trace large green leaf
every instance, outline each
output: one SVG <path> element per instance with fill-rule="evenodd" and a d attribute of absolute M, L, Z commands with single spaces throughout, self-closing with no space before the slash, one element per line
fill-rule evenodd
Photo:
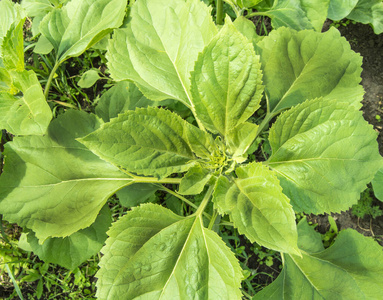
<path fill-rule="evenodd" d="M 274 2 L 272 7 L 266 7 L 260 6 L 257 14 L 262 15 L 268 16 L 271 20 L 271 24 L 275 29 L 283 26 L 291 28 L 297 30 L 310 29 L 314 28 L 310 21 L 307 17 L 306 12 L 302 9 L 301 5 L 300 0 L 279 0 Z"/>
<path fill-rule="evenodd" d="M 186 127 L 192 126 L 182 119 L 176 114 L 164 109 L 147 108 L 134 111 L 129 111 L 113 119 L 108 123 L 103 124 L 100 129 L 79 140 L 93 152 L 103 159 L 110 162 L 116 166 L 138 174 L 165 177 L 173 173 L 186 171 L 194 164 L 193 160 L 195 159 L 186 136 Z"/>
<path fill-rule="evenodd" d="M 383 32 L 383 2 L 380 0 L 359 0 L 357 4 L 350 14 L 346 17 L 349 19 L 365 24 L 371 24 L 374 30 L 375 34 L 379 34 Z"/>
<path fill-rule="evenodd" d="M 89 227 L 78 231 L 65 238 L 49 238 L 41 245 L 33 232 L 29 232 L 23 237 L 25 245 L 23 246 L 19 241 L 19 247 L 25 250 L 25 246 L 30 247 L 34 254 L 38 255 L 40 259 L 46 262 L 57 264 L 66 268 L 72 270 L 88 259 L 92 256 L 97 254 L 103 246 L 107 236 L 106 232 L 111 224 L 112 220 L 110 209 L 106 206 L 103 207 L 94 223 Z"/>
<path fill-rule="evenodd" d="M 353 230 L 349 229 L 344 231 L 341 231 L 334 244 L 329 248 L 323 251 L 317 252 L 302 252 L 302 257 L 284 254 L 284 267 L 281 273 L 277 279 L 254 297 L 254 300 L 268 299 L 272 300 L 319 299 L 345 299 L 349 300 L 370 299 L 380 299 L 383 292 L 382 277 L 383 279 L 383 255 L 382 248 L 374 241 L 370 238 L 365 237 Z M 312 236 L 313 229 L 306 226 L 300 228 L 299 237 L 303 234 Z M 315 242 L 320 244 L 320 235 Z"/>
<path fill-rule="evenodd" d="M 40 31 L 49 41 L 53 46 L 56 52 L 56 60 L 59 64 L 70 57 L 78 56 L 100 40 L 115 28 L 121 26 L 125 14 L 126 0 L 71 0 L 68 4 L 61 8 L 56 9 L 49 13 L 40 23 Z"/>
<path fill-rule="evenodd" d="M 130 13 L 131 20 L 127 27 L 114 32 L 113 38 L 109 43 L 107 56 L 112 77 L 118 81 L 128 79 L 134 81 L 147 97 L 152 100 L 176 99 L 181 101 L 188 106 L 192 105 L 190 91 L 190 73 L 193 69 L 198 55 L 217 32 L 216 28 L 210 16 L 210 11 L 201 0 L 173 0 L 167 1 L 165 6 L 163 0 L 141 0 L 135 2 Z"/>
<path fill-rule="evenodd" d="M 192 87 L 191 85 L 192 99 L 198 117 L 205 127 L 214 133 L 219 133 L 223 136 L 226 136 L 228 132 L 238 125 L 245 122 L 259 107 L 259 103 L 262 97 L 263 90 L 259 59 L 255 54 L 252 43 L 245 38 L 234 26 L 228 18 L 226 24 L 216 36 L 211 41 L 198 58 L 191 76 Z"/>
<path fill-rule="evenodd" d="M 22 96 L 16 95 L 16 96 L 6 93 L 0 93 L 0 127 L 16 135 L 38 134 L 37 135 L 45 134 L 52 117 L 52 114 L 49 106 L 46 102 L 41 86 L 36 75 L 33 71 L 21 71 L 23 72 L 9 71 L 10 77 L 13 81 L 13 88 L 21 92 Z"/>
<path fill-rule="evenodd" d="M 329 5 L 331 0 L 300 0 L 300 3 L 302 8 L 305 12 L 307 17 L 313 26 L 316 31 L 321 32 L 324 23 L 327 17 Z"/>
<path fill-rule="evenodd" d="M 130 183 L 132 179 L 110 164 L 100 159 L 75 139 L 94 131 L 99 125 L 99 121 L 93 116 L 79 111 L 70 111 L 51 123 L 46 136 L 32 136 L 18 137 L 5 145 L 5 164 L 4 171 L 0 178 L 0 211 L 8 221 L 33 230 L 39 240 L 44 240 L 49 237 L 64 237 L 91 225 L 108 198 L 117 190 Z"/>
<path fill-rule="evenodd" d="M 328 18 L 338 21 L 345 18 L 366 24 L 371 24 L 376 34 L 379 34 L 383 32 L 383 4 L 381 0 L 350 0 L 344 1 L 330 0 L 330 6 L 328 12 Z"/>
<path fill-rule="evenodd" d="M 372 184 L 375 196 L 381 201 L 383 201 L 383 166 L 375 175 L 374 179 L 372 180 Z"/>
<path fill-rule="evenodd" d="M 338 21 L 348 16 L 355 7 L 359 1 L 360 0 L 345 0 L 341 1 L 335 0 L 330 0 L 330 3 L 328 11 L 328 17 L 329 19 Z"/>
<path fill-rule="evenodd" d="M 96 114 L 104 120 L 104 122 L 109 122 L 111 118 L 115 118 L 120 114 L 125 112 L 129 110 L 133 110 L 138 107 L 142 107 L 153 106 L 156 102 L 151 101 L 144 97 L 137 87 L 133 83 L 124 81 L 118 83 L 107 91 L 100 99 L 96 108 Z"/>
<path fill-rule="evenodd" d="M 379 154 L 376 139 L 377 135 L 371 126 L 363 119 L 362 112 L 351 108 L 348 103 L 319 99 L 315 99 L 301 104 L 282 114 L 270 130 L 270 143 L 273 152 L 266 164 L 278 174 L 284 192 L 291 200 L 295 210 L 310 213 L 339 212 L 347 209 L 356 202 L 362 192 L 382 164 L 382 160 Z"/>
<path fill-rule="evenodd" d="M 169 210 L 153 204 L 146 204 L 134 209 L 114 224 L 108 233 L 109 237 L 102 251 L 104 255 L 100 263 L 100 270 L 97 274 L 97 296 L 101 299 L 193 299 L 220 299 L 224 300 L 241 299 L 240 284 L 242 273 L 238 263 L 233 254 L 216 233 L 203 227 L 202 218 L 198 216 L 183 218 L 176 215 Z"/>
<path fill-rule="evenodd" d="M 299 254 L 297 243 L 297 234 L 294 211 L 289 203 L 289 199 L 283 194 L 277 178 L 274 173 L 260 163 L 252 163 L 236 169 L 237 178 L 230 180 L 223 175 L 218 179 L 213 199 L 215 206 L 221 214 L 229 214 L 231 220 L 240 233 L 245 235 L 252 242 L 256 242 L 261 245 L 278 251 Z"/>
<path fill-rule="evenodd" d="M 273 31 L 258 44 L 258 51 L 261 56 L 262 67 L 264 76 L 263 78 L 270 111 L 275 113 L 310 99 L 321 97 L 328 99 L 341 99 L 348 102 L 352 105 L 359 108 L 364 92 L 360 84 L 361 79 L 360 75 L 362 70 L 361 66 L 362 62 L 361 56 L 352 51 L 348 42 L 339 33 L 335 28 L 331 28 L 327 33 L 321 33 L 310 31 L 296 31 L 286 28 L 282 28 Z"/>

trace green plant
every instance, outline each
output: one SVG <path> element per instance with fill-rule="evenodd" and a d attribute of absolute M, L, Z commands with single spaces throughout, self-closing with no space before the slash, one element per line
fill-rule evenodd
<path fill-rule="evenodd" d="M 357 204 L 353 205 L 352 208 L 352 213 L 356 216 L 360 218 L 364 218 L 367 214 L 368 215 L 373 218 L 376 218 L 382 215 L 383 215 L 383 211 L 381 210 L 379 206 L 375 205 L 373 207 L 373 199 L 370 193 L 372 193 L 371 188 L 365 190 L 362 194 L 360 199 Z"/>
<path fill-rule="evenodd" d="M 315 214 L 337 212 L 350 208 L 383 163 L 378 151 L 375 131 L 364 120 L 360 111 L 363 90 L 360 85 L 361 59 L 334 28 L 325 33 L 278 28 L 260 41 L 256 36 L 254 24 L 240 17 L 233 24 L 228 17 L 220 31 L 210 17 L 211 9 L 198 0 L 170 0 L 165 6 L 161 0 L 140 0 L 133 4 L 128 23 L 123 28 L 115 30 L 106 55 L 111 76 L 118 83 L 100 99 L 94 114 L 70 110 L 50 122 L 46 131 L 28 133 L 24 131 L 5 145 L 4 171 L 0 179 L 0 210 L 6 219 L 25 228 L 24 240 L 43 260 L 73 268 L 103 246 L 97 285 L 97 296 L 102 299 L 131 299 L 144 297 L 154 299 L 240 299 L 243 274 L 237 259 L 217 233 L 221 226 L 233 226 L 251 242 L 280 253 L 284 267 L 280 276 L 269 286 L 256 295 L 255 299 L 289 299 L 328 298 L 335 293 L 347 299 L 374 298 L 382 293 L 383 257 L 379 245 L 351 230 L 340 232 L 334 244 L 325 251 L 322 241 L 304 219 L 296 226 L 295 211 Z M 84 51 L 99 38 L 104 27 L 98 26 L 99 32 L 83 40 L 74 27 L 87 20 L 82 13 L 87 12 L 88 1 L 73 0 L 42 19 L 39 30 L 54 46 L 56 61 L 45 86 L 45 96 L 49 96 L 49 90 L 55 71 L 63 61 Z M 134 207 L 111 225 L 107 239 L 105 233 L 112 220 L 107 200 L 116 193 L 122 203 Z M 1 49 L 5 71 L 14 74 L 10 61 L 5 59 L 13 50 L 5 45 L 12 43 L 19 31 L 10 27 Z M 261 140 L 264 152 L 271 151 L 264 159 L 248 162 L 248 149 Z M 161 205 L 144 202 L 157 191 L 170 193 L 163 201 L 179 214 Z M 258 124 L 249 122 L 263 99 L 267 102 L 265 116 Z M 75 7 L 79 10 L 60 32 L 51 25 L 72 15 L 67 12 Z M 190 112 L 188 122 L 179 115 L 174 100 Z M 169 100 L 173 111 L 155 106 Z M 30 86 L 35 87 L 41 101 L 41 87 L 35 79 Z M 332 281 L 323 280 L 322 273 L 333 274 Z M 111 25 L 102 19 L 107 32 L 118 24 Z M 119 15 L 123 16 L 125 7 L 121 1 Z M 17 94 L 7 100 L 20 101 Z M 11 93 L 7 90 L 0 95 L 7 97 Z"/>
<path fill-rule="evenodd" d="M 261 1 L 255 0 L 224 0 L 231 6 L 238 17 L 243 16 L 245 12 L 248 19 L 254 16 L 266 16 L 271 18 L 271 23 L 274 28 L 278 28 L 282 26 L 287 26 L 297 30 L 308 29 L 314 29 L 320 32 L 327 17 L 335 22 L 334 26 L 336 27 L 340 24 L 345 26 L 350 22 L 359 22 L 365 24 L 370 24 L 373 28 L 375 33 L 379 34 L 383 32 L 383 4 L 381 0 L 355 0 L 349 1 L 327 0 L 322 1 L 284 0 L 265 0 Z M 349 20 L 341 21 L 346 18 Z"/>

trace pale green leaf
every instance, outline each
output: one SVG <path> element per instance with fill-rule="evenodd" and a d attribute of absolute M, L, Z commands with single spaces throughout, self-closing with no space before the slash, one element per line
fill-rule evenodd
<path fill-rule="evenodd" d="M 283 254 L 284 258 L 284 267 L 281 273 L 277 279 L 254 297 L 254 300 L 268 299 L 273 300 L 318 299 L 345 299 L 349 300 L 372 299 L 380 299 L 383 292 L 382 277 L 383 279 L 383 255 L 382 248 L 375 241 L 360 234 L 353 230 L 350 229 L 340 232 L 334 244 L 329 248 L 318 253 L 311 254 L 303 252 L 301 258 L 297 256 Z"/>
<path fill-rule="evenodd" d="M 53 10 L 54 8 L 53 4 L 48 0 L 22 0 L 21 5 L 21 6 L 25 11 L 28 17 L 35 17 L 41 14 L 46 14 Z"/>
<path fill-rule="evenodd" d="M 197 156 L 206 160 L 210 160 L 215 151 L 217 151 L 217 147 L 215 143 L 214 139 L 212 135 L 204 131 L 202 131 L 198 128 L 189 124 L 188 123 L 185 127 L 186 136 L 189 144 L 192 150 Z"/>
<path fill-rule="evenodd" d="M 45 55 L 49 53 L 53 50 L 53 46 L 45 36 L 41 35 L 40 36 L 33 50 L 33 52 L 40 54 L 44 54 Z"/>
<path fill-rule="evenodd" d="M 100 40 L 115 28 L 121 26 L 125 14 L 126 0 L 73 0 L 61 8 L 58 8 L 49 13 L 40 23 L 40 31 L 49 41 L 53 46 L 56 52 L 56 60 L 59 64 L 70 57 L 78 56 Z"/>
<path fill-rule="evenodd" d="M 375 175 L 374 179 L 372 180 L 372 184 L 375 196 L 381 201 L 383 201 L 383 166 Z"/>
<path fill-rule="evenodd" d="M 328 17 L 329 19 L 338 21 L 348 16 L 355 7 L 359 1 L 360 0 L 345 0 L 341 1 L 337 0 L 330 0 L 330 2 L 328 12 Z"/>
<path fill-rule="evenodd" d="M 35 36 L 40 33 L 39 26 L 42 19 L 49 13 L 55 9 L 55 7 L 52 1 L 46 0 L 22 0 L 21 5 L 21 6 L 25 11 L 28 17 L 33 19 L 32 20 L 32 32 L 33 36 Z M 64 1 L 59 1 L 60 5 L 65 2 L 67 2 L 67 0 L 62 0 Z M 41 52 L 36 52 L 39 53 Z"/>
<path fill-rule="evenodd" d="M 233 154 L 233 158 L 239 163 L 241 163 L 247 159 L 246 151 L 247 151 L 254 141 L 257 135 L 259 126 L 255 124 L 248 122 L 239 125 L 233 129 L 228 132 L 227 139 L 227 143 L 231 152 Z"/>
<path fill-rule="evenodd" d="M 94 222 L 99 212 L 107 200 L 115 191 L 132 182 L 130 178 L 115 167 L 100 159 L 75 139 L 94 131 L 99 125 L 99 121 L 92 115 L 77 111 L 69 111 L 49 124 L 48 135 L 18 137 L 5 145 L 5 164 L 4 171 L 0 178 L 0 211 L 8 221 L 33 230 L 37 238 L 42 241 L 49 237 L 64 237 L 89 226 Z"/>
<path fill-rule="evenodd" d="M 12 95 L 16 93 L 17 93 L 17 91 L 13 85 L 11 76 L 7 70 L 5 68 L 1 67 L 0 68 L 0 99 L 5 95 L 3 94 L 11 94 L 4 97 L 12 99 L 11 96 Z M 7 101 L 5 100 L 0 100 L 0 101 Z M 0 104 L 0 107 L 2 107 L 2 104 Z M 1 121 L 1 117 L 0 115 L 0 119 Z"/>
<path fill-rule="evenodd" d="M 236 18 L 234 22 L 233 23 L 237 30 L 255 45 L 255 44 L 261 40 L 262 40 L 263 36 L 260 36 L 256 33 L 256 29 L 254 23 L 245 17 L 241 16 L 237 18 Z"/>
<path fill-rule="evenodd" d="M 147 183 L 136 183 L 131 185 L 130 185 L 123 188 L 116 193 L 117 197 L 118 197 L 121 204 L 126 207 L 134 207 L 140 204 L 145 202 L 152 196 L 153 196 L 158 189 L 159 188 L 155 185 Z"/>
<path fill-rule="evenodd" d="M 105 205 L 97 217 L 94 223 L 89 227 L 78 231 L 65 238 L 49 238 L 41 245 L 33 232 L 28 232 L 26 235 L 26 241 L 34 254 L 39 256 L 40 259 L 47 263 L 54 263 L 66 268 L 72 270 L 88 259 L 97 254 L 103 246 L 107 236 L 106 232 L 111 224 L 112 220 L 110 209 Z M 26 250 L 23 246 L 22 249 Z"/>
<path fill-rule="evenodd" d="M 377 135 L 373 128 L 364 119 L 361 111 L 351 108 L 348 103 L 320 99 L 316 99 L 300 104 L 281 115 L 271 129 L 269 138 L 271 147 L 273 152 L 267 163 L 278 175 L 284 192 L 291 200 L 295 210 L 318 214 L 326 212 L 339 212 L 347 209 L 358 200 L 360 194 L 366 187 L 382 164 L 376 140 Z"/>
<path fill-rule="evenodd" d="M 151 108 L 143 109 L 144 108 L 133 111 L 128 111 L 113 119 L 108 123 L 103 124 L 100 129 L 79 140 L 95 154 L 118 167 L 137 174 L 165 177 L 173 173 L 183 172 L 189 169 L 194 163 L 194 156 L 186 138 L 186 127 L 188 123 L 175 114 L 167 110 Z"/>
<path fill-rule="evenodd" d="M 381 34 L 383 31 L 383 2 L 380 0 L 359 0 L 355 7 L 347 17 L 347 19 L 353 20 L 365 24 L 371 24 L 374 30 L 375 34 Z"/>
<path fill-rule="evenodd" d="M 112 39 L 109 44 L 107 56 L 109 69 L 114 80 L 119 81 L 128 79 L 134 81 L 147 98 L 153 100 L 176 99 L 189 106 L 191 105 L 190 86 L 190 73 L 193 69 L 198 55 L 217 32 L 216 28 L 210 16 L 210 10 L 201 0 L 170 0 L 165 3 L 161 0 L 141 0 L 134 3 L 130 14 L 131 20 L 127 27 L 115 31 Z"/>
<path fill-rule="evenodd" d="M 321 234 L 313 229 L 315 228 L 311 226 L 310 226 L 307 221 L 305 216 L 298 224 L 297 228 L 298 230 L 298 248 L 309 253 L 316 253 L 320 252 L 324 250 L 324 247 L 322 241 Z"/>
<path fill-rule="evenodd" d="M 304 10 L 307 17 L 313 26 L 316 31 L 321 32 L 323 25 L 326 20 L 328 12 L 329 6 L 331 0 L 300 0 L 300 3 L 303 10 Z"/>
<path fill-rule="evenodd" d="M 123 81 L 118 83 L 107 91 L 106 93 L 102 95 L 100 99 L 96 108 L 96 114 L 104 120 L 104 122 L 109 122 L 113 118 L 117 117 L 119 113 L 120 114 L 125 112 L 129 110 L 135 110 L 135 108 L 140 107 L 154 106 L 158 103 L 148 100 L 132 82 Z"/>
<path fill-rule="evenodd" d="M 190 169 L 189 170 L 182 179 L 179 188 L 179 193 L 183 195 L 193 195 L 200 194 L 203 190 L 206 184 L 207 184 L 211 177 L 211 175 L 208 169 L 204 169 L 199 164 L 195 166 L 194 166 Z"/>
<path fill-rule="evenodd" d="M 100 78 L 98 71 L 92 69 L 83 73 L 80 79 L 77 84 L 78 84 L 79 87 L 84 88 L 89 88 L 93 86 Z"/>
<path fill-rule="evenodd" d="M 242 276 L 240 267 L 233 254 L 217 234 L 203 227 L 201 217 L 180 218 L 169 210 L 153 204 L 146 204 L 134 209 L 114 224 L 108 233 L 109 237 L 102 251 L 104 255 L 100 263 L 100 270 L 97 274 L 97 296 L 101 299 L 149 299 L 153 300 L 182 299 L 201 299 L 214 300 L 218 299 L 227 300 L 241 299 L 240 282 Z"/>
<path fill-rule="evenodd" d="M 307 17 L 306 12 L 302 8 L 300 0 L 279 0 L 274 2 L 271 8 L 262 9 L 260 6 L 258 14 L 264 15 L 271 18 L 271 23 L 274 28 L 285 27 L 289 27 L 296 30 L 313 29 L 313 26 L 310 21 Z"/>
<path fill-rule="evenodd" d="M 259 57 L 255 55 L 252 43 L 247 40 L 242 34 L 240 34 L 233 24 L 227 19 L 226 24 L 203 51 L 198 58 L 191 76 L 192 85 L 191 89 L 192 93 L 192 100 L 198 117 L 205 127 L 214 133 L 219 133 L 225 137 L 229 131 L 238 125 L 243 123 L 259 108 L 259 104 L 263 94 L 262 75 L 260 68 Z"/>
<path fill-rule="evenodd" d="M 21 92 L 21 96 L 17 95 L 13 96 L 9 94 L 0 93 L 0 127 L 16 135 L 38 134 L 37 135 L 45 134 L 52 117 L 52 114 L 49 106 L 46 102 L 41 86 L 36 75 L 33 71 L 29 71 L 15 72 L 13 71 L 9 73 L 13 81 L 13 88 Z"/>
<path fill-rule="evenodd" d="M 270 111 L 276 113 L 309 99 L 320 97 L 327 99 L 341 99 L 355 107 L 360 108 L 364 93 L 360 80 L 362 59 L 360 55 L 352 51 L 349 44 L 336 29 L 332 28 L 325 33 L 310 31 L 296 31 L 286 28 L 281 28 L 273 31 L 258 44 L 258 51 L 261 57 L 262 67 L 264 76 L 263 78 Z"/>
<path fill-rule="evenodd" d="M 23 27 L 25 19 L 23 19 L 18 23 L 12 24 L 6 35 L 4 36 L 0 51 L 2 58 L 4 67 L 8 70 L 15 70 L 20 72 L 24 70 L 24 48 L 23 31 Z"/>
<path fill-rule="evenodd" d="M 0 3 L 0 21 L 1 19 L 0 26 L 0 46 L 2 45 L 3 39 L 6 35 L 12 24 L 18 24 L 20 20 L 24 18 L 24 13 L 19 4 L 16 4 L 9 0 L 1 0 Z M 2 56 L 1 47 L 0 48 L 0 57 Z"/>
<path fill-rule="evenodd" d="M 295 215 L 287 197 L 283 194 L 277 178 L 274 173 L 260 163 L 252 163 L 236 169 L 237 178 L 229 179 L 223 176 L 218 179 L 215 190 L 213 199 L 215 206 L 221 214 L 229 214 L 231 220 L 240 233 L 245 235 L 252 242 L 256 242 L 261 245 L 277 251 L 292 253 L 296 254 L 299 253 L 297 245 L 297 232 L 295 220 Z"/>

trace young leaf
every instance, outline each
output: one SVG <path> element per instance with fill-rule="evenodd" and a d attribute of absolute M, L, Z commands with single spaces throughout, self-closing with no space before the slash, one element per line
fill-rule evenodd
<path fill-rule="evenodd" d="M 102 95 L 96 107 L 96 113 L 104 122 L 108 122 L 112 119 L 125 112 L 129 110 L 135 110 L 135 108 L 140 107 L 155 106 L 156 102 L 151 101 L 142 95 L 142 94 L 139 90 L 132 82 L 123 81 L 118 83 L 107 91 L 106 93 Z"/>
<path fill-rule="evenodd" d="M 276 113 L 302 102 L 319 97 L 326 99 L 341 99 L 348 102 L 355 107 L 360 108 L 364 93 L 360 80 L 362 59 L 360 55 L 352 51 L 349 44 L 336 29 L 332 28 L 325 33 L 321 33 L 310 31 L 301 31 L 297 32 L 287 28 L 282 28 L 273 31 L 258 44 L 258 51 L 261 56 L 262 66 L 264 77 L 265 90 L 270 111 Z"/>
<path fill-rule="evenodd" d="M 23 26 L 26 19 L 22 19 L 18 24 L 12 24 L 6 35 L 3 40 L 2 44 L 0 44 L 1 48 L 0 52 L 3 60 L 3 66 L 8 70 L 24 71 L 24 51 L 23 30 Z"/>
<path fill-rule="evenodd" d="M 271 129 L 269 138 L 273 153 L 266 164 L 278 174 L 284 192 L 291 200 L 295 210 L 318 214 L 326 212 L 337 212 L 348 209 L 351 205 L 355 204 L 360 195 L 382 164 L 377 145 L 375 130 L 363 119 L 362 112 L 350 108 L 349 104 L 330 100 L 316 99 L 300 104 L 281 115 Z"/>
<path fill-rule="evenodd" d="M 156 101 L 167 99 L 176 99 L 189 106 L 191 105 L 190 84 L 190 73 L 193 69 L 195 61 L 198 55 L 217 32 L 216 28 L 210 16 L 210 10 L 199 0 L 173 0 L 167 1 L 165 6 L 163 0 L 141 0 L 134 3 L 130 14 L 131 20 L 127 27 L 115 31 L 113 38 L 109 43 L 107 56 L 109 69 L 114 80 L 119 81 L 127 79 L 134 81 L 147 98 Z"/>
<path fill-rule="evenodd" d="M 200 194 L 203 190 L 206 184 L 207 184 L 211 177 L 211 175 L 207 169 L 203 169 L 200 165 L 196 165 L 191 168 L 185 175 L 182 179 L 179 188 L 179 193 L 183 195 L 193 195 Z"/>
<path fill-rule="evenodd" d="M 65 238 L 49 238 L 41 245 L 33 232 L 27 233 L 25 238 L 28 245 L 34 253 L 47 263 L 52 263 L 57 264 L 70 270 L 72 270 L 88 259 L 92 256 L 97 254 L 103 246 L 107 236 L 106 232 L 111 224 L 112 219 L 110 209 L 106 206 L 103 207 L 94 223 L 89 227 L 78 231 Z M 25 250 L 22 246 L 21 248 Z"/>
<path fill-rule="evenodd" d="M 89 88 L 93 86 L 100 78 L 98 71 L 91 69 L 82 74 L 82 75 L 78 83 L 78 86 L 82 88 Z"/>
<path fill-rule="evenodd" d="M 16 4 L 9 0 L 1 0 L 0 3 L 0 21 L 1 19 L 0 26 L 0 45 L 1 47 L 3 40 L 3 39 L 6 35 L 12 24 L 18 24 L 20 20 L 24 18 L 24 13 L 21 8 L 19 4 Z M 2 56 L 2 51 L 0 46 L 0 57 Z M 1 57 L 0 59 L 0 67 L 1 65 Z"/>
<path fill-rule="evenodd" d="M 248 122 L 239 125 L 230 131 L 227 136 L 227 143 L 231 152 L 233 153 L 233 157 L 239 164 L 247 159 L 246 152 L 255 140 L 258 130 L 258 125 Z"/>
<path fill-rule="evenodd" d="M 64 237 L 91 225 L 108 198 L 117 190 L 131 183 L 132 179 L 110 164 L 100 159 L 75 139 L 94 131 L 99 125 L 99 121 L 92 115 L 77 111 L 70 111 L 50 123 L 47 136 L 28 136 L 15 138 L 12 142 L 8 142 L 5 147 L 5 164 L 4 171 L 0 178 L 0 211 L 9 222 L 17 222 L 19 226 L 26 227 L 33 230 L 39 240 L 43 241 L 49 237 Z"/>
<path fill-rule="evenodd" d="M 374 195 L 381 201 L 383 201 L 383 166 L 375 175 L 374 179 L 372 180 L 372 184 L 374 192 Z"/>
<path fill-rule="evenodd" d="M 266 167 L 259 163 L 252 163 L 236 169 L 237 178 L 233 178 L 232 181 L 223 176 L 219 177 L 216 186 L 213 200 L 216 207 L 221 214 L 229 214 L 231 220 L 240 233 L 245 235 L 252 242 L 256 242 L 261 245 L 278 251 L 299 254 L 297 243 L 297 235 L 294 211 L 289 203 L 289 199 L 284 195 L 275 174 Z"/>
<path fill-rule="evenodd" d="M 353 230 L 349 229 L 340 232 L 334 244 L 329 248 L 318 253 L 302 252 L 302 258 L 292 255 L 283 254 L 284 258 L 284 267 L 278 278 L 254 297 L 254 300 L 267 299 L 275 300 L 300 299 L 348 299 L 352 300 L 367 299 L 379 299 L 383 292 L 382 278 L 383 276 L 383 255 L 381 247 L 374 241 L 370 238 L 365 237 Z M 306 226 L 306 230 L 312 230 L 312 229 Z"/>
<path fill-rule="evenodd" d="M 36 75 L 33 71 L 24 71 L 20 72 L 12 71 L 9 74 L 13 81 L 13 88 L 14 88 L 22 92 L 22 96 L 12 96 L 12 95 L 0 92 L 0 127 L 16 135 L 23 135 L 34 134 L 38 135 L 45 134 L 50 121 L 51 121 L 52 115 L 49 105 L 46 102 L 41 86 Z"/>
<path fill-rule="evenodd" d="M 203 227 L 201 216 L 182 218 L 176 215 L 169 210 L 153 204 L 146 204 L 134 209 L 114 224 L 108 233 L 109 237 L 102 251 L 104 255 L 100 263 L 100 270 L 97 274 L 97 296 L 101 299 L 202 299 L 241 299 L 240 286 L 241 270 L 233 254 L 216 233 Z"/>
<path fill-rule="evenodd" d="M 123 168 L 130 172 L 138 174 L 155 176 L 163 178 L 173 173 L 187 171 L 194 163 L 194 156 L 186 138 L 185 128 L 189 125 L 177 115 L 167 110 L 152 108 L 143 109 L 144 108 L 133 111 L 128 111 L 107 123 L 103 124 L 100 129 L 79 140 L 82 143 L 95 154 L 118 167 Z"/>
<path fill-rule="evenodd" d="M 28 17 L 33 18 L 32 23 L 32 33 L 34 37 L 40 33 L 39 27 L 40 23 L 45 16 L 56 8 L 57 9 L 58 8 L 66 2 L 69 0 L 63 0 L 55 1 L 57 3 L 53 4 L 52 2 L 54 1 L 47 0 L 23 0 L 21 3 L 22 8 L 25 10 Z"/>
<path fill-rule="evenodd" d="M 40 31 L 49 41 L 53 46 L 56 52 L 56 60 L 59 64 L 70 57 L 75 57 L 80 55 L 89 48 L 100 40 L 115 28 L 119 27 L 122 23 L 125 14 L 126 0 L 73 0 L 60 9 L 56 9 L 49 13 L 40 23 Z"/>
<path fill-rule="evenodd" d="M 191 76 L 192 87 L 191 85 L 192 99 L 198 117 L 205 127 L 214 133 L 218 133 L 225 137 L 229 131 L 238 125 L 243 123 L 258 109 L 260 101 L 262 97 L 263 90 L 259 59 L 255 54 L 252 43 L 250 42 L 237 31 L 235 27 L 228 18 L 226 24 L 221 30 L 212 40 L 198 58 Z"/>

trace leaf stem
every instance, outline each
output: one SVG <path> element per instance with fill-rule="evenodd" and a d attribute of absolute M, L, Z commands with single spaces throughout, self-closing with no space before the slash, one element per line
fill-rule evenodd
<path fill-rule="evenodd" d="M 265 128 L 269 123 L 271 120 L 275 115 L 276 114 L 271 113 L 267 113 L 265 117 L 261 123 L 258 128 L 258 131 L 254 140 L 258 138 L 261 133 L 262 133 Z"/>
<path fill-rule="evenodd" d="M 215 223 L 217 216 L 218 216 L 218 212 L 215 210 L 211 219 L 210 220 L 208 227 L 209 230 L 210 228 L 210 231 L 213 227 Z"/>
<path fill-rule="evenodd" d="M 189 205 L 197 210 L 198 208 L 199 207 L 186 198 L 179 194 L 161 185 L 160 188 L 162 190 L 178 198 L 182 201 Z M 203 211 L 203 215 L 209 219 L 210 221 L 212 217 L 212 216 L 204 212 Z"/>
<path fill-rule="evenodd" d="M 202 214 L 204 211 L 210 199 L 214 189 L 214 187 L 215 186 L 211 185 L 205 195 L 200 205 L 194 215 L 198 216 Z"/>
<path fill-rule="evenodd" d="M 218 25 L 223 25 L 223 0 L 217 0 L 216 7 L 216 21 Z"/>
<path fill-rule="evenodd" d="M 46 86 L 45 85 L 44 95 L 47 101 L 48 97 L 49 91 L 52 81 L 57 69 L 60 65 L 60 63 L 58 63 L 57 60 L 53 68 L 50 73 Z"/>
<path fill-rule="evenodd" d="M 181 180 L 181 178 L 169 178 L 159 179 L 155 177 L 146 177 L 132 176 L 133 181 L 136 183 L 149 183 L 168 184 L 180 184 Z"/>
<path fill-rule="evenodd" d="M 256 16 L 267 16 L 267 14 L 263 12 L 254 12 L 249 14 L 248 15 L 247 13 L 246 18 L 250 18 Z"/>

